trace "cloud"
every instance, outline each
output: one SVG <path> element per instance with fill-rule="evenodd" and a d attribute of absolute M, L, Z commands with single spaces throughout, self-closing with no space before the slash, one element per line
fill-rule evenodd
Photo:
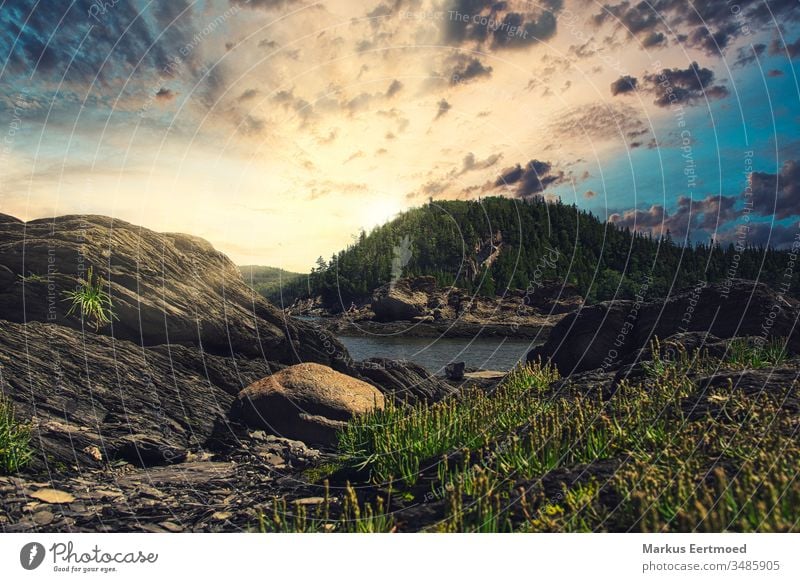
<path fill-rule="evenodd" d="M 591 18 L 597 27 L 606 25 L 617 31 L 623 31 L 633 38 L 639 38 L 645 47 L 666 44 L 665 34 L 668 33 L 685 48 L 699 49 L 710 55 L 718 56 L 738 39 L 751 36 L 761 30 L 775 26 L 775 22 L 796 22 L 800 16 L 800 6 L 792 0 L 781 0 L 734 4 L 729 0 L 705 0 L 688 3 L 684 0 L 655 0 L 636 2 L 626 0 L 613 4 L 605 4 Z"/>
<path fill-rule="evenodd" d="M 494 183 L 494 187 L 512 187 L 516 195 L 523 198 L 542 193 L 547 187 L 563 180 L 563 172 L 554 172 L 551 163 L 533 159 L 529 161 L 524 167 L 519 164 L 504 169 Z"/>
<path fill-rule="evenodd" d="M 472 152 L 469 152 L 463 159 L 461 168 L 456 175 L 462 175 L 469 172 L 483 170 L 491 167 L 498 163 L 502 157 L 502 154 L 493 154 L 482 160 L 478 160 Z"/>
<path fill-rule="evenodd" d="M 282 90 L 276 93 L 272 98 L 274 102 L 281 105 L 288 110 L 293 111 L 302 122 L 313 116 L 314 112 L 312 105 L 307 101 L 294 95 L 294 89 Z"/>
<path fill-rule="evenodd" d="M 788 44 L 784 44 L 777 38 L 770 43 L 769 51 L 771 55 L 784 55 L 788 54 L 789 57 L 793 59 L 800 55 L 800 38 Z"/>
<path fill-rule="evenodd" d="M 195 73 L 199 60 L 195 51 L 181 51 L 190 41 L 195 32 L 193 11 L 187 0 L 156 4 L 144 18 L 140 13 L 140 8 L 132 3 L 120 2 L 111 7 L 85 0 L 70 3 L 18 0 L 3 8 L 2 21 L 3 33 L 0 37 L 0 47 L 7 68 L 3 79 L 9 72 L 39 79 L 63 78 L 64 86 L 80 85 L 85 90 L 85 84 L 93 82 L 102 87 L 122 86 L 126 79 L 163 75 L 174 76 L 176 71 L 170 67 L 177 56 L 188 71 Z"/>
<path fill-rule="evenodd" d="M 643 77 L 647 90 L 656 96 L 654 103 L 660 107 L 666 107 L 682 104 L 692 104 L 703 98 L 710 99 L 722 98 L 728 95 L 728 89 L 721 85 L 713 85 L 714 79 L 714 72 L 707 68 L 702 68 L 695 62 L 685 69 L 674 68 L 670 69 L 665 68 L 658 73 L 648 74 Z"/>
<path fill-rule="evenodd" d="M 459 54 L 452 59 L 453 64 L 448 76 L 450 85 L 456 85 L 469 82 L 481 78 L 487 78 L 491 76 L 493 70 L 491 66 L 486 66 L 477 58 Z"/>
<path fill-rule="evenodd" d="M 733 64 L 734 67 L 743 67 L 751 64 L 764 53 L 765 49 L 767 48 L 765 44 L 761 43 L 756 43 L 756 44 L 740 47 L 736 53 L 736 58 Z"/>
<path fill-rule="evenodd" d="M 230 0 L 231 5 L 252 9 L 275 10 L 302 3 L 298 0 Z"/>
<path fill-rule="evenodd" d="M 593 140 L 606 141 L 623 139 L 630 147 L 631 142 L 650 134 L 650 129 L 642 120 L 638 111 L 632 107 L 622 103 L 595 103 L 587 105 L 573 107 L 554 119 L 549 125 L 548 130 L 562 139 L 567 138 L 579 140 Z"/>
<path fill-rule="evenodd" d="M 441 117 L 448 113 L 452 106 L 447 100 L 443 98 L 438 103 L 438 108 L 437 113 L 435 119 L 437 120 Z"/>
<path fill-rule="evenodd" d="M 636 78 L 629 75 L 624 75 L 611 83 L 611 94 L 615 96 L 626 93 L 635 91 L 638 83 Z"/>
<path fill-rule="evenodd" d="M 752 172 L 750 176 L 750 187 L 752 195 L 753 211 L 764 216 L 773 216 L 778 220 L 800 214 L 800 163 L 791 160 L 784 163 L 777 174 L 758 172 Z"/>
<path fill-rule="evenodd" d="M 246 90 L 242 92 L 238 98 L 238 101 L 242 102 L 243 101 L 249 100 L 255 97 L 259 94 L 259 90 L 251 88 Z"/>
<path fill-rule="evenodd" d="M 584 193 L 583 197 L 588 200 L 595 198 L 598 194 L 594 191 L 592 190 L 588 190 Z"/>
<path fill-rule="evenodd" d="M 696 230 L 717 231 L 737 216 L 734 206 L 736 201 L 735 197 L 709 195 L 705 199 L 694 200 L 686 196 L 679 197 L 677 209 L 672 213 L 667 212 L 662 204 L 652 205 L 646 210 L 632 209 L 610 215 L 609 221 L 619 227 L 649 233 L 655 236 L 662 236 L 669 232 L 673 237 L 684 240 L 689 240 Z"/>
<path fill-rule="evenodd" d="M 642 46 L 645 48 L 650 48 L 658 46 L 667 44 L 667 39 L 664 33 L 660 32 L 651 31 L 644 36 L 641 40 Z"/>
<path fill-rule="evenodd" d="M 155 100 L 162 102 L 168 102 L 174 99 L 177 94 L 173 91 L 167 88 L 161 87 L 155 94 Z"/>
<path fill-rule="evenodd" d="M 474 0 L 456 0 L 446 5 L 447 17 L 445 21 L 444 33 L 445 41 L 450 44 L 470 44 L 498 49 L 511 49 L 527 47 L 552 37 L 556 31 L 557 22 L 556 13 L 561 10 L 563 2 L 551 0 L 537 3 L 517 1 Z"/>
<path fill-rule="evenodd" d="M 386 97 L 390 98 L 392 97 L 401 91 L 403 87 L 403 83 L 396 79 L 391 82 L 386 92 Z"/>
<path fill-rule="evenodd" d="M 773 222 L 751 222 L 747 225 L 741 225 L 720 233 L 715 237 L 715 241 L 721 244 L 744 244 L 764 247 L 769 246 L 775 248 L 786 248 L 792 246 L 800 232 L 800 226 L 796 222 L 790 225 L 777 224 Z"/>

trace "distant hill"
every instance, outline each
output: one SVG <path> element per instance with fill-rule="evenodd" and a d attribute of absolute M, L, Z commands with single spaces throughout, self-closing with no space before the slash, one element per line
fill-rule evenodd
<path fill-rule="evenodd" d="M 757 279 L 770 284 L 785 283 L 784 273 L 789 261 L 789 252 L 760 247 L 738 248 L 710 244 L 678 245 L 668 236 L 657 238 L 618 227 L 572 205 L 546 202 L 540 199 L 522 200 L 491 196 L 478 201 L 437 201 L 405 212 L 361 237 L 327 261 L 320 259 L 307 280 L 296 280 L 282 288 L 285 305 L 296 297 L 321 296 L 324 304 L 333 308 L 369 297 L 374 289 L 400 277 L 431 275 L 443 286 L 453 285 L 486 296 L 502 295 L 507 289 L 534 289 L 546 280 L 564 281 L 576 286 L 589 302 L 615 298 L 631 298 L 644 291 L 647 296 L 662 296 L 675 289 L 694 287 L 703 281 L 721 282 L 735 278 Z M 797 290 L 797 274 L 792 277 L 790 293 Z"/>
<path fill-rule="evenodd" d="M 248 285 L 261 295 L 273 301 L 276 297 L 280 298 L 280 291 L 282 286 L 294 284 L 292 288 L 294 293 L 298 289 L 297 283 L 306 279 L 308 275 L 288 271 L 275 267 L 254 265 L 239 266 L 243 278 Z"/>

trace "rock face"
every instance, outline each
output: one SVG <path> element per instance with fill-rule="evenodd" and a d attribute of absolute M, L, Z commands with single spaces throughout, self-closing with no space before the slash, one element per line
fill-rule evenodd
<path fill-rule="evenodd" d="M 56 470 L 63 466 L 97 467 L 116 460 L 124 460 L 140 466 L 174 463 L 185 458 L 188 450 L 206 446 L 217 430 L 224 430 L 227 412 L 237 393 L 251 382 L 278 369 L 263 360 L 230 359 L 201 353 L 198 349 L 181 346 L 161 346 L 144 349 L 131 342 L 117 341 L 107 336 L 82 333 L 66 327 L 35 322 L 25 325 L 0 321 L 0 390 L 13 400 L 18 418 L 25 421 L 32 420 L 35 468 Z"/>
<path fill-rule="evenodd" d="M 646 302 L 622 301 L 604 302 L 583 308 L 566 316 L 553 328 L 546 343 L 532 350 L 528 356 L 529 361 L 539 358 L 553 360 L 562 375 L 599 368 L 613 369 L 637 351 L 647 347 L 654 337 L 665 338 L 687 332 L 705 332 L 722 339 L 745 336 L 787 337 L 789 350 L 796 353 L 800 348 L 800 336 L 794 326 L 800 310 L 800 303 L 793 299 L 782 296 L 766 285 L 744 280 L 733 280 L 729 286 L 714 284 L 676 294 L 667 299 Z"/>
<path fill-rule="evenodd" d="M 371 307 L 375 315 L 375 320 L 385 322 L 389 321 L 408 320 L 428 314 L 428 308 L 429 294 L 434 293 L 436 288 L 435 281 L 432 277 L 420 277 L 412 279 L 401 279 L 392 284 L 387 284 L 375 290 L 372 299 Z"/>
<path fill-rule="evenodd" d="M 544 281 L 541 285 L 532 287 L 524 293 L 523 299 L 525 305 L 532 307 L 544 313 L 553 314 L 561 314 L 570 312 L 580 307 L 583 302 L 583 298 L 578 289 L 574 285 L 557 281 Z"/>
<path fill-rule="evenodd" d="M 383 358 L 372 358 L 354 365 L 359 375 L 377 386 L 385 396 L 390 397 L 398 404 L 404 403 L 413 404 L 419 402 L 432 403 L 440 400 L 455 393 L 455 389 L 420 366 L 411 362 L 391 360 Z"/>
<path fill-rule="evenodd" d="M 90 266 L 107 281 L 115 318 L 113 324 L 101 328 L 100 333 L 147 346 L 162 344 L 201 346 L 205 352 L 221 355 L 242 355 L 287 363 L 313 361 L 338 366 L 342 364 L 334 355 L 346 352 L 334 339 L 322 337 L 305 323 L 287 317 L 246 285 L 236 265 L 203 239 L 183 234 L 159 233 L 109 217 L 89 215 L 36 220 L 26 223 L 4 215 L 0 221 L 0 319 L 16 322 L 38 321 L 82 329 L 79 315 L 68 316 L 69 303 L 64 301 L 64 293 L 74 288 Z"/>
<path fill-rule="evenodd" d="M 330 446 L 336 443 L 336 431 L 344 426 L 351 418 L 377 408 L 382 409 L 385 403 L 383 394 L 373 386 L 361 380 L 339 373 L 328 367 L 316 364 L 307 363 L 292 366 L 255 382 L 241 391 L 232 411 L 234 417 L 239 418 L 252 427 L 263 428 L 277 435 L 302 441 L 308 444 Z"/>

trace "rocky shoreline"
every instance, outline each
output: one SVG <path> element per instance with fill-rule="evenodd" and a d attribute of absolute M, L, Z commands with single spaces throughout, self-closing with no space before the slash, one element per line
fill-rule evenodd
<path fill-rule="evenodd" d="M 798 413 L 799 303 L 761 284 L 739 280 L 678 293 L 666 300 L 614 301 L 589 306 L 552 304 L 519 314 L 524 294 L 504 303 L 446 298 L 428 282 L 408 281 L 378 293 L 369 315 L 346 314 L 312 323 L 286 316 L 247 287 L 233 264 L 205 242 L 185 235 L 161 234 L 103 217 L 70 217 L 26 223 L 0 216 L 0 382 L 3 396 L 30 435 L 31 459 L 23 467 L 0 478 L 0 531 L 12 532 L 146 531 L 151 532 L 292 531 L 312 526 L 327 531 L 416 531 L 444 526 L 460 531 L 470 528 L 448 512 L 463 500 L 441 481 L 448 471 L 463 471 L 476 491 L 487 478 L 484 467 L 499 475 L 510 461 L 492 465 L 512 446 L 536 437 L 533 414 L 546 399 L 562 407 L 550 411 L 554 435 L 569 434 L 557 424 L 581 420 L 584 407 L 595 407 L 600 418 L 631 406 L 630 414 L 653 407 L 650 389 L 669 399 L 668 413 L 705 431 L 705 418 L 727 422 L 726 401 L 766 398 L 781 426 L 774 438 L 785 439 Z M 528 354 L 531 367 L 511 374 L 467 371 L 454 366 L 449 380 L 432 376 L 414 363 L 377 358 L 355 362 L 334 336 L 346 334 L 342 326 L 420 333 L 497 334 L 544 334 L 548 340 Z M 612 476 L 632 462 L 621 453 L 576 459 L 572 464 L 543 470 L 537 479 L 506 477 L 503 503 L 510 503 L 509 523 L 546 523 L 530 517 L 522 491 L 537 491 L 537 502 Z M 104 272 L 115 318 L 96 330 L 62 308 L 60 295 L 77 284 L 87 263 Z M 397 443 L 398 456 L 420 448 L 414 465 L 399 463 L 407 485 L 400 495 L 390 484 L 375 479 L 382 457 L 376 454 L 354 462 L 365 446 L 382 446 L 381 425 L 359 427 L 362 418 L 385 418 L 416 433 L 413 441 Z M 335 520 L 308 524 L 291 516 L 313 514 L 322 506 Z M 392 521 L 352 511 L 382 502 Z M 613 506 L 617 492 L 601 488 L 598 499 Z M 452 427 L 475 431 L 466 446 Z M 400 303 L 414 300 L 415 316 Z M 386 315 L 396 309 L 411 320 Z M 450 414 L 457 424 L 439 425 Z M 432 423 L 415 429 L 420 418 Z"/>

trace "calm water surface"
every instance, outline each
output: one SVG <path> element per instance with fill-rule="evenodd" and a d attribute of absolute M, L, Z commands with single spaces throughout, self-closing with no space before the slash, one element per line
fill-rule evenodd
<path fill-rule="evenodd" d="M 409 360 L 418 364 L 435 374 L 443 374 L 445 366 L 451 362 L 465 361 L 467 368 L 479 368 L 491 370 L 508 370 L 521 360 L 533 346 L 532 341 L 501 338 L 474 338 L 470 339 L 452 338 L 409 338 L 394 336 L 371 336 L 367 337 L 338 337 L 355 361 L 375 357 Z"/>

